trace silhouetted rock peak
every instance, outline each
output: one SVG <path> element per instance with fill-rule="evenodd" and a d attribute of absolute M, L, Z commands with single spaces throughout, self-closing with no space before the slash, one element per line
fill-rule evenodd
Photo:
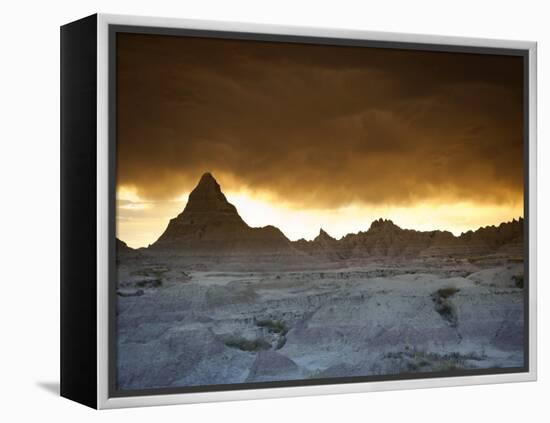
<path fill-rule="evenodd" d="M 134 251 L 134 249 L 133 249 L 126 244 L 125 242 L 117 238 L 116 239 L 116 249 L 118 254 L 123 253 L 129 253 Z"/>
<path fill-rule="evenodd" d="M 336 241 L 336 239 L 332 237 L 326 232 L 325 232 L 321 227 L 318 235 L 314 240 L 314 242 L 320 242 L 322 241 L 327 242 Z"/>
<path fill-rule="evenodd" d="M 220 186 L 213 176 L 209 173 L 204 173 L 199 182 L 189 196 L 188 202 L 183 213 L 222 212 L 237 214 L 237 212 L 234 206 L 228 202 L 225 196 L 222 192 Z"/>
<path fill-rule="evenodd" d="M 196 189 L 213 190 L 221 190 L 219 184 L 210 172 L 205 172 L 201 177 L 198 184 L 197 185 Z"/>
<path fill-rule="evenodd" d="M 393 221 L 386 219 L 381 218 L 377 220 L 372 221 L 369 231 L 369 232 L 374 231 L 390 231 L 401 230 L 401 228 L 393 223 Z"/>
<path fill-rule="evenodd" d="M 153 249 L 196 251 L 208 251 L 210 255 L 222 250 L 227 252 L 267 250 L 284 250 L 290 248 L 289 241 L 280 230 L 272 226 L 267 226 L 263 228 L 251 228 L 243 221 L 235 207 L 229 203 L 216 179 L 209 173 L 204 173 L 196 186 L 190 194 L 184 210 L 175 218 L 171 219 L 165 231 L 156 242 L 152 245 Z"/>

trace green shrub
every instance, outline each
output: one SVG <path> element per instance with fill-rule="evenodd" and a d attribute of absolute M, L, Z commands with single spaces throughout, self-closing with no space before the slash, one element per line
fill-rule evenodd
<path fill-rule="evenodd" d="M 157 288 L 161 286 L 162 284 L 162 280 L 160 279 L 146 279 L 148 280 L 142 280 L 138 281 L 135 285 L 138 287 L 143 288 Z"/>
<path fill-rule="evenodd" d="M 446 288 L 438 289 L 437 294 L 440 298 L 446 299 L 454 295 L 455 294 L 460 291 L 460 290 L 454 287 L 448 287 Z"/>
<path fill-rule="evenodd" d="M 450 326 L 455 328 L 458 324 L 458 320 L 454 306 L 450 302 L 449 298 L 459 292 L 459 289 L 452 287 L 450 287 L 439 289 L 439 290 L 432 294 L 432 301 L 434 301 L 435 311 L 440 314 L 442 318 L 449 322 Z"/>
<path fill-rule="evenodd" d="M 131 273 L 132 275 L 150 277 L 160 277 L 169 270 L 168 268 L 160 266 L 156 266 L 158 267 L 152 267 L 139 269 L 134 271 Z"/>
<path fill-rule="evenodd" d="M 521 275 L 516 275 L 512 276 L 512 280 L 513 280 L 516 287 L 519 288 L 524 288 L 524 279 L 523 275 L 519 274 Z"/>
<path fill-rule="evenodd" d="M 444 318 L 449 321 L 453 320 L 454 315 L 454 311 L 451 305 L 446 302 L 444 302 L 437 308 L 437 312 Z"/>
<path fill-rule="evenodd" d="M 237 336 L 230 336 L 225 339 L 224 343 L 227 347 L 234 348 L 244 351 L 255 351 L 266 350 L 271 348 L 271 344 L 266 341 L 262 338 L 257 339 L 253 340 L 249 340 L 243 337 Z"/>
<path fill-rule="evenodd" d="M 283 335 L 283 336 L 286 335 L 289 329 L 287 327 L 284 323 L 284 322 L 277 320 L 273 320 L 265 319 L 267 320 L 263 320 L 257 321 L 256 325 L 263 328 L 267 328 L 270 333 L 275 333 Z"/>
<path fill-rule="evenodd" d="M 277 342 L 276 349 L 277 350 L 283 348 L 287 341 L 285 336 L 281 336 Z"/>

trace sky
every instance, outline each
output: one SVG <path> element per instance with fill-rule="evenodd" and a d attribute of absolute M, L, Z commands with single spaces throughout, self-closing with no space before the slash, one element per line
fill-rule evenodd
<path fill-rule="evenodd" d="M 171 219 L 182 212 L 189 194 L 204 172 L 211 172 L 249 226 L 276 225 L 290 240 L 315 238 L 321 227 L 337 239 L 348 233 L 367 230 L 374 218 L 389 218 L 402 227 L 420 230 L 445 229 L 457 233 L 523 216 L 523 65 L 521 57 L 408 50 L 128 34 L 117 35 L 117 236 L 133 247 L 147 246 L 159 237 Z"/>

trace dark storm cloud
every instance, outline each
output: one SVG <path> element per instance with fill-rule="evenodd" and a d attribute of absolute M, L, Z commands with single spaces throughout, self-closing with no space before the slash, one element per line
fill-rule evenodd
<path fill-rule="evenodd" d="M 144 199 L 169 198 L 191 189 L 203 172 L 210 171 L 224 182 L 224 190 L 243 187 L 267 191 L 298 206 L 335 207 L 351 203 L 408 205 L 416 202 L 469 200 L 477 202 L 500 203 L 519 200 L 522 190 L 522 61 L 517 57 L 291 44 L 135 35 L 118 35 L 118 184 L 135 186 Z"/>

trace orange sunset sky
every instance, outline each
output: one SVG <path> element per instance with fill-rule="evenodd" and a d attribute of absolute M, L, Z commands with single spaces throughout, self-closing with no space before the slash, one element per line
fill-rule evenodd
<path fill-rule="evenodd" d="M 315 237 L 321 227 L 334 237 L 368 229 L 372 220 L 380 217 L 389 218 L 402 227 L 423 230 L 451 230 L 454 234 L 523 216 L 523 63 L 521 57 L 372 48 L 126 34 L 117 35 L 117 236 L 134 248 L 152 244 L 165 229 L 169 219 L 183 211 L 188 195 L 204 172 L 211 172 L 245 221 L 252 226 L 275 225 L 291 240 Z"/>

